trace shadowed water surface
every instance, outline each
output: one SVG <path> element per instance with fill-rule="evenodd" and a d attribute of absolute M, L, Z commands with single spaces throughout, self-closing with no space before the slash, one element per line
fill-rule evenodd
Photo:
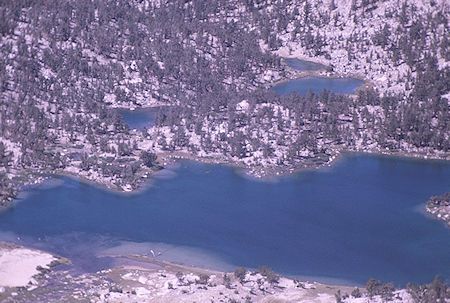
<path fill-rule="evenodd" d="M 171 178 L 154 179 L 153 186 L 140 193 L 132 195 L 112 193 L 70 178 L 61 178 L 64 182 L 57 186 L 32 189 L 28 195 L 14 206 L 0 213 L 0 239 L 16 239 L 23 244 L 50 250 L 73 259 L 76 266 L 86 270 L 95 270 L 109 265 L 109 259 L 98 261 L 97 256 L 131 252 L 147 253 L 151 249 L 162 254 L 159 258 L 186 264 L 229 270 L 239 266 L 255 268 L 261 265 L 268 265 L 278 272 L 292 276 L 315 277 L 322 282 L 363 283 L 371 277 L 401 285 L 411 282 L 430 282 L 437 273 L 447 279 L 450 275 L 450 229 L 421 212 L 429 196 L 450 190 L 450 163 L 444 162 L 410 160 L 364 155 L 348 155 L 331 168 L 297 173 L 274 182 L 255 181 L 244 177 L 233 168 L 185 161 L 172 171 Z"/>
<path fill-rule="evenodd" d="M 303 71 L 311 71 L 325 69 L 325 66 L 321 64 L 309 61 L 302 60 L 294 58 L 286 58 L 285 61 L 288 66 L 296 70 Z"/>

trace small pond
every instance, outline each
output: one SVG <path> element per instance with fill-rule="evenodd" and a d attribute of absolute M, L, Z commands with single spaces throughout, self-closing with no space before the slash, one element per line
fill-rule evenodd
<path fill-rule="evenodd" d="M 352 78 L 328 78 L 310 77 L 306 77 L 285 81 L 287 82 L 282 82 L 270 88 L 272 90 L 281 95 L 288 95 L 295 91 L 300 95 L 305 96 L 310 88 L 313 93 L 320 93 L 325 89 L 332 92 L 339 94 L 351 94 L 355 93 L 358 88 L 364 84 L 364 81 Z"/>
<path fill-rule="evenodd" d="M 119 114 L 123 117 L 124 122 L 126 122 L 130 129 L 135 129 L 142 130 L 144 127 L 148 129 L 154 126 L 155 120 L 159 110 L 160 110 L 160 107 L 153 107 L 151 108 L 140 108 L 133 110 L 121 108 L 117 110 Z"/>

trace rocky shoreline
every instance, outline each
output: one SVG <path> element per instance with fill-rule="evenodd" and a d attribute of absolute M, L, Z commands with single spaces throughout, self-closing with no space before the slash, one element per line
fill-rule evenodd
<path fill-rule="evenodd" d="M 232 159 L 214 154 L 203 156 L 196 155 L 186 151 L 179 151 L 171 152 L 161 151 L 157 153 L 158 157 L 157 164 L 153 169 L 146 169 L 142 175 L 138 184 L 134 187 L 130 188 L 116 185 L 110 178 L 105 178 L 100 175 L 94 175 L 82 170 L 62 170 L 50 172 L 44 171 L 37 173 L 26 174 L 23 183 L 18 186 L 19 190 L 11 191 L 9 194 L 0 196 L 0 210 L 12 204 L 21 190 L 25 189 L 29 186 L 35 186 L 40 184 L 53 176 L 64 176 L 76 178 L 82 181 L 119 193 L 135 193 L 145 189 L 149 182 L 158 171 L 175 162 L 182 159 L 196 161 L 209 164 L 218 164 L 230 166 L 242 169 L 245 174 L 253 178 L 262 179 L 270 178 L 288 175 L 304 170 L 312 170 L 332 166 L 343 154 L 352 153 L 370 154 L 406 158 L 411 158 L 427 160 L 435 160 L 450 161 L 450 155 L 437 155 L 433 153 L 419 153 L 393 152 L 386 150 L 358 149 L 360 150 L 350 150 L 338 151 L 332 155 L 325 161 L 315 161 L 306 166 L 303 162 L 301 166 L 278 166 L 248 165 L 240 161 L 233 161 Z M 450 212 L 444 207 L 438 207 L 429 202 L 427 205 L 427 211 L 437 216 L 439 213 L 447 219 L 442 219 L 448 221 L 449 217 L 444 215 Z"/>
<path fill-rule="evenodd" d="M 263 179 L 289 175 L 301 171 L 319 169 L 323 167 L 330 167 L 344 155 L 347 154 L 365 154 L 389 157 L 396 157 L 406 159 L 411 159 L 437 161 L 450 161 L 450 155 L 445 155 L 443 156 L 430 153 L 429 154 L 417 153 L 394 152 L 379 150 L 364 149 L 360 150 L 344 150 L 330 156 L 328 161 L 317 162 L 312 165 L 286 167 L 256 166 L 247 165 L 244 163 L 236 161 L 232 161 L 225 157 L 218 157 L 213 154 L 209 156 L 199 156 L 191 154 L 187 152 L 183 152 L 165 153 L 161 154 L 167 163 L 171 163 L 178 160 L 187 160 L 210 164 L 216 164 L 234 167 L 242 169 L 245 174 L 253 178 Z"/>

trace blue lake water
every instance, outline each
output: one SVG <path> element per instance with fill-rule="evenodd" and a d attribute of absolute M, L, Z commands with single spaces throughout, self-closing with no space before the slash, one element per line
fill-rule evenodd
<path fill-rule="evenodd" d="M 128 124 L 129 128 L 134 129 L 142 130 L 144 127 L 148 129 L 154 126 L 155 119 L 157 114 L 159 110 L 159 106 L 154 108 L 139 108 L 134 110 L 124 109 L 117 109 L 118 113 L 122 116 L 123 120 Z"/>
<path fill-rule="evenodd" d="M 18 203 L 0 213 L 0 240 L 8 240 L 54 252 L 73 259 L 74 265 L 84 270 L 97 270 L 111 265 L 112 259 L 98 257 L 129 253 L 147 253 L 151 249 L 162 254 L 159 258 L 175 262 L 232 271 L 237 266 L 252 268 L 266 265 L 283 274 L 342 284 L 363 284 L 371 277 L 401 285 L 410 282 L 430 282 L 437 273 L 446 279 L 450 278 L 450 230 L 442 223 L 423 213 L 424 204 L 429 196 L 450 190 L 450 163 L 401 159 L 366 155 L 347 155 L 330 168 L 303 172 L 269 181 L 252 180 L 234 168 L 185 161 L 157 176 L 151 186 L 133 195 L 115 193 L 72 179 L 64 177 L 26 191 Z"/>
<path fill-rule="evenodd" d="M 285 63 L 290 67 L 296 70 L 303 71 L 311 71 L 324 69 L 326 68 L 324 65 L 317 63 L 309 61 L 302 60 L 294 58 L 288 58 L 284 59 Z"/>
<path fill-rule="evenodd" d="M 325 89 L 332 92 L 342 94 L 350 94 L 355 93 L 357 89 L 365 83 L 361 80 L 350 78 L 329 78 L 309 77 L 305 77 L 286 81 L 278 84 L 270 88 L 272 90 L 281 95 L 288 95 L 295 91 L 300 95 L 306 96 L 308 89 L 315 93 L 320 93 Z"/>

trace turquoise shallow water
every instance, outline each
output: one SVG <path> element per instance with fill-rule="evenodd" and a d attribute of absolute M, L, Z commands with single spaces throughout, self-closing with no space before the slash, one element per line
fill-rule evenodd
<path fill-rule="evenodd" d="M 332 92 L 342 94 L 350 94 L 355 93 L 357 89 L 365 83 L 361 80 L 350 78 L 328 78 L 308 77 L 285 81 L 270 88 L 272 90 L 281 95 L 288 95 L 295 91 L 300 95 L 306 95 L 309 89 L 315 93 L 320 93 L 325 89 Z"/>
<path fill-rule="evenodd" d="M 146 253 L 151 249 L 162 254 L 159 258 L 186 264 L 229 270 L 239 266 L 255 268 L 261 265 L 268 265 L 281 273 L 293 276 L 314 277 L 323 282 L 335 281 L 361 284 L 371 277 L 401 285 L 411 282 L 429 282 L 438 273 L 446 279 L 450 278 L 450 229 L 423 213 L 424 204 L 429 196 L 450 190 L 450 163 L 444 162 L 411 160 L 365 155 L 348 155 L 331 168 L 302 172 L 266 182 L 249 179 L 233 168 L 185 161 L 158 176 L 146 190 L 130 195 L 114 193 L 68 178 L 60 178 L 61 182 L 30 189 L 20 202 L 0 213 L 0 238 L 52 251 L 73 259 L 76 266 L 83 270 L 97 270 L 111 265 L 113 259 L 97 257 L 133 252 Z"/>

